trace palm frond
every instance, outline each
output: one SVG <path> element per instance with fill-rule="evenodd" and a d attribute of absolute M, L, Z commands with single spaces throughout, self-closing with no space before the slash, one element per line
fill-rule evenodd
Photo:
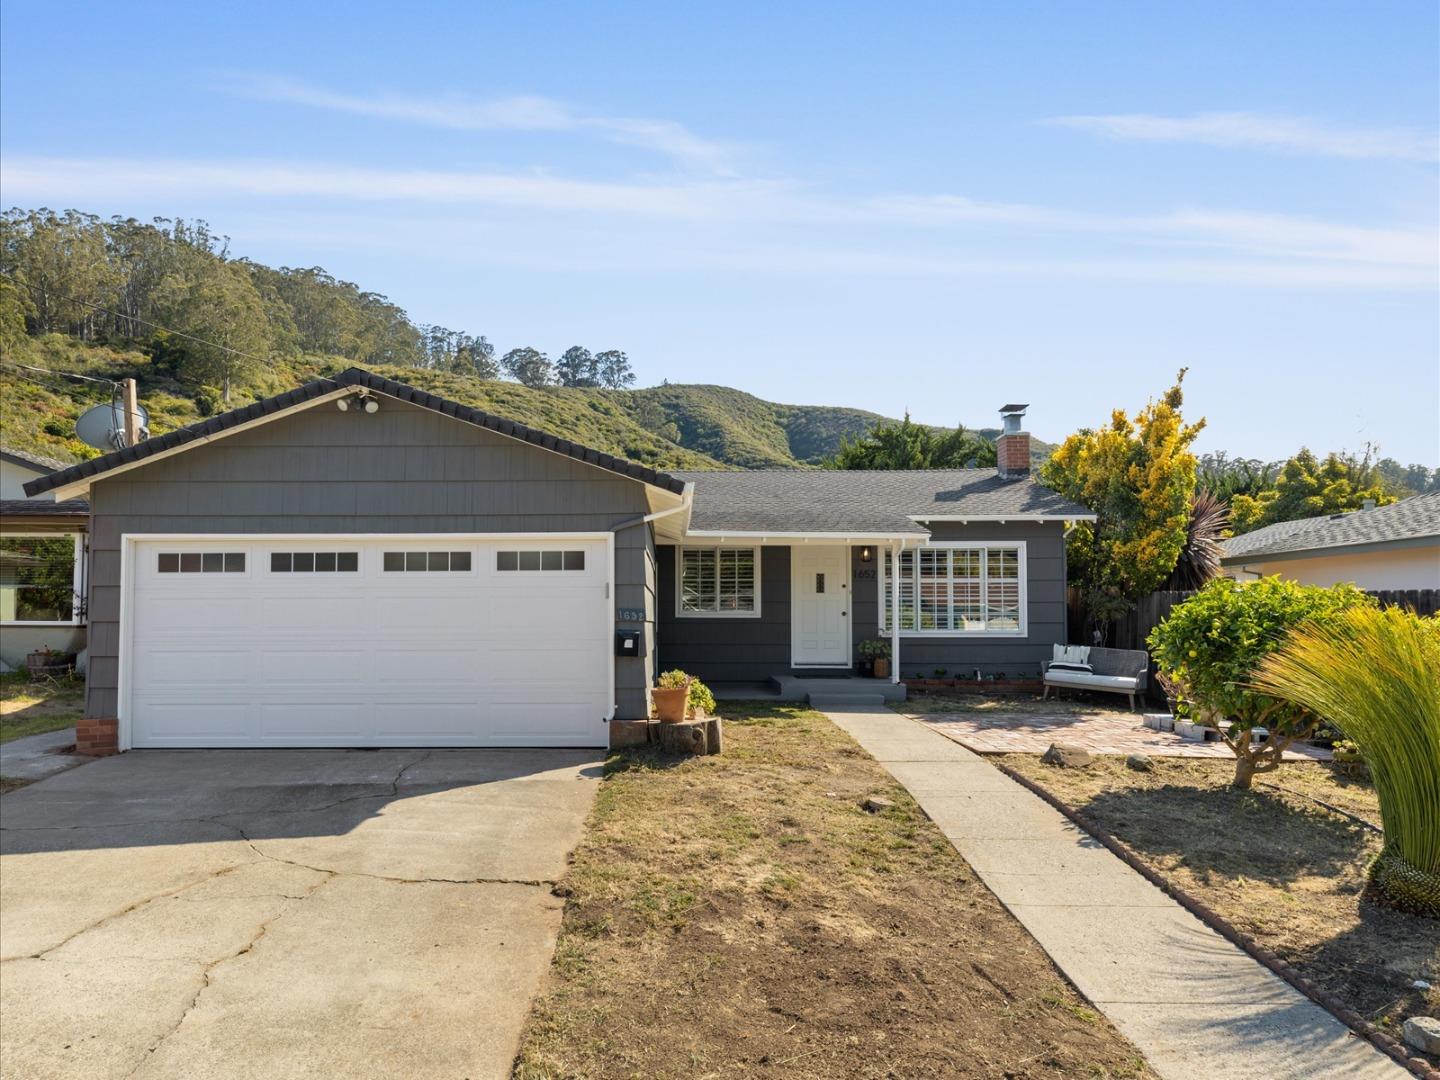
<path fill-rule="evenodd" d="M 1197 590 L 1220 573 L 1221 543 L 1230 524 L 1230 515 L 1227 503 L 1207 489 L 1202 489 L 1196 492 L 1192 500 L 1185 544 L 1174 569 L 1163 587 L 1170 590 Z"/>
<path fill-rule="evenodd" d="M 1371 771 L 1378 794 L 1385 837 L 1385 851 L 1372 870 L 1372 880 L 1393 904 L 1440 918 L 1440 619 L 1424 618 L 1402 608 L 1363 608 L 1349 610 L 1323 625 L 1313 624 L 1296 631 L 1282 648 L 1265 659 L 1253 681 L 1265 693 L 1297 703 L 1324 717 L 1358 745 Z"/>

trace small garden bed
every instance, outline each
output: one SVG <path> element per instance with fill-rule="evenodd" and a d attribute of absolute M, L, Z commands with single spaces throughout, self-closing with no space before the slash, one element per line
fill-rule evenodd
<path fill-rule="evenodd" d="M 891 1076 L 1146 1077 L 1153 1075 L 1135 1050 L 1065 982 L 1036 943 L 1004 909 L 891 776 L 824 716 L 800 706 L 724 702 L 725 755 L 670 759 L 647 747 L 613 754 L 589 824 L 560 890 L 569 896 L 550 977 L 532 1013 L 515 1071 L 518 1077 L 645 1076 L 887 1077 Z M 893 804 L 870 814 L 860 804 L 874 794 Z"/>
<path fill-rule="evenodd" d="M 1085 769 L 1061 769 L 1044 765 L 1028 754 L 997 758 L 1113 834 L 1142 861 L 1294 967 L 1302 975 L 1396 1037 L 1407 1016 L 1440 1014 L 1440 921 L 1403 914 L 1362 900 L 1368 866 L 1381 849 L 1379 826 L 1378 802 L 1373 788 L 1354 767 L 1296 763 L 1259 777 L 1253 791 L 1237 791 L 1228 785 L 1235 766 L 1228 760 L 1154 759 L 1152 772 L 1133 772 L 1120 758 L 1100 758 Z M 1416 979 L 1431 983 L 1429 990 L 1412 987 Z"/>
<path fill-rule="evenodd" d="M 972 679 L 907 677 L 902 680 L 909 690 L 928 691 L 940 690 L 966 694 L 993 695 L 1010 694 L 1040 694 L 1044 688 L 1039 678 L 986 679 L 978 680 Z"/>

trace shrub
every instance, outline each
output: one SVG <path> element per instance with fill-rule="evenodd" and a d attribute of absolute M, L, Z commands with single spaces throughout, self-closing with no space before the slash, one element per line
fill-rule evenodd
<path fill-rule="evenodd" d="M 1263 660 L 1255 678 L 1256 689 L 1314 712 L 1339 727 L 1363 754 L 1378 794 L 1386 843 L 1371 870 L 1371 881 L 1379 897 L 1396 908 L 1440 919 L 1440 619 L 1423 618 L 1403 609 L 1357 608 L 1327 622 L 1314 622 L 1294 633 L 1284 647 Z"/>
<path fill-rule="evenodd" d="M 889 658 L 891 654 L 891 643 L 887 640 L 879 638 L 872 638 L 860 642 L 856 649 L 860 656 L 867 659 L 882 659 Z"/>
<path fill-rule="evenodd" d="M 1248 789 L 1255 773 L 1275 770 L 1292 742 L 1311 737 L 1321 719 L 1299 703 L 1265 694 L 1251 682 L 1262 660 L 1283 645 L 1290 631 L 1309 621 L 1331 618 L 1348 609 L 1374 605 L 1363 593 L 1348 584 L 1324 589 L 1270 577 L 1242 585 L 1225 578 L 1215 579 L 1173 611 L 1151 634 L 1148 641 L 1158 669 L 1178 694 L 1177 712 L 1216 727 L 1237 759 L 1234 787 Z M 1251 729 L 1264 727 L 1267 736 L 1259 743 L 1252 742 Z"/>
<path fill-rule="evenodd" d="M 201 417 L 207 417 L 215 414 L 220 411 L 223 401 L 223 395 L 219 389 L 211 386 L 201 386 L 197 391 L 194 397 L 196 409 Z"/>
<path fill-rule="evenodd" d="M 706 713 L 713 713 L 716 705 L 712 692 L 699 680 L 681 670 L 676 669 L 661 674 L 657 680 L 657 686 L 662 689 L 675 689 L 684 686 L 689 681 L 689 692 L 687 696 L 688 708 Z"/>

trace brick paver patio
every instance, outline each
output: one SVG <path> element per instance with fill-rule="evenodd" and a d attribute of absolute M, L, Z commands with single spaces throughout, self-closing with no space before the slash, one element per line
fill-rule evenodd
<path fill-rule="evenodd" d="M 1140 715 L 1109 712 L 1044 714 L 1014 713 L 959 714 L 932 713 L 913 716 L 961 745 L 979 754 L 1042 753 L 1055 741 L 1082 747 L 1093 754 L 1118 755 L 1141 753 L 1153 756 L 1209 758 L 1231 758 L 1231 752 L 1223 742 L 1191 742 L 1171 732 L 1156 731 L 1144 726 Z M 1285 760 L 1329 761 L 1330 751 L 1298 743 L 1285 753 Z"/>

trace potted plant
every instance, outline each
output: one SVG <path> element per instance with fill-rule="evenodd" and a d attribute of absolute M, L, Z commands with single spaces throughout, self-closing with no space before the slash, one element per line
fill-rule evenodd
<path fill-rule="evenodd" d="M 858 647 L 859 654 L 871 663 L 871 674 L 877 678 L 890 678 L 890 662 L 891 650 L 889 641 L 879 638 L 872 638 L 861 642 Z"/>
<path fill-rule="evenodd" d="M 715 702 L 712 692 L 703 683 L 679 669 L 662 673 L 657 680 L 657 688 L 650 693 L 657 718 L 664 723 L 681 723 L 691 714 L 702 717 L 714 710 Z"/>

